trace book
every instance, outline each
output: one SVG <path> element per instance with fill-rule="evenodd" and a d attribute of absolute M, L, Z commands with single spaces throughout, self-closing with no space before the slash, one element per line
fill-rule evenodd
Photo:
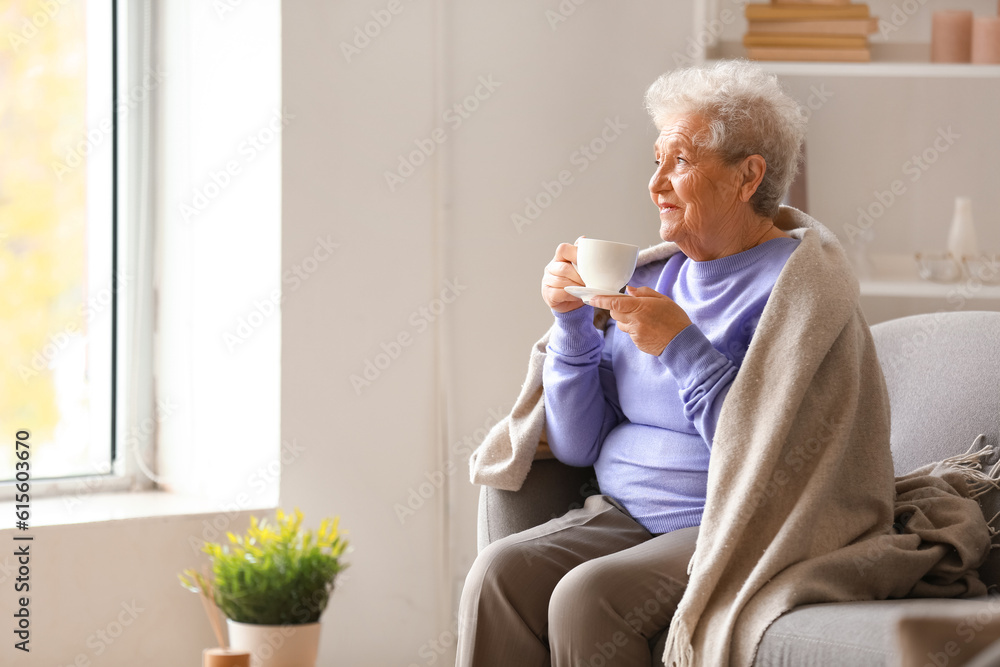
<path fill-rule="evenodd" d="M 744 47 L 788 47 L 811 48 L 866 48 L 868 44 L 867 38 L 862 35 L 823 35 L 801 34 L 779 34 L 756 33 L 744 35 L 743 42 Z"/>
<path fill-rule="evenodd" d="M 817 61 L 840 62 L 870 62 L 870 50 L 866 48 L 811 48 L 789 47 L 749 47 L 747 51 L 747 57 L 754 60 L 773 61 Z"/>
<path fill-rule="evenodd" d="M 782 5 L 793 4 L 803 4 L 826 5 L 843 5 L 850 4 L 851 0 L 771 0 L 772 4 Z"/>
<path fill-rule="evenodd" d="M 806 20 L 855 19 L 866 19 L 870 17 L 868 4 L 825 5 L 819 5 L 798 3 L 790 4 L 767 4 L 753 3 L 745 5 L 745 15 L 748 20 L 777 21 Z"/>
<path fill-rule="evenodd" d="M 867 19 L 827 20 L 775 21 L 761 21 L 751 20 L 748 24 L 748 34 L 802 34 L 825 35 L 868 35 L 878 31 L 878 19 L 874 17 Z"/>

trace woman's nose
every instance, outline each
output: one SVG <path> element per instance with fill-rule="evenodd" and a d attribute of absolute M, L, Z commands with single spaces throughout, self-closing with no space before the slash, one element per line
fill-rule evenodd
<path fill-rule="evenodd" d="M 649 186 L 650 192 L 662 192 L 671 190 L 672 188 L 669 177 L 659 166 L 651 179 Z"/>

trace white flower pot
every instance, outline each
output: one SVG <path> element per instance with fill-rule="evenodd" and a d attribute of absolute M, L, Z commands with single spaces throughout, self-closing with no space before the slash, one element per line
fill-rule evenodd
<path fill-rule="evenodd" d="M 227 619 L 230 647 L 251 652 L 251 667 L 315 667 L 321 631 L 321 622 L 298 625 L 260 625 L 241 623 Z"/>

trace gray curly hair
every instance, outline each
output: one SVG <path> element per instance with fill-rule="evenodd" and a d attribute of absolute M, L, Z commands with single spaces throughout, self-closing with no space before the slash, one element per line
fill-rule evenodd
<path fill-rule="evenodd" d="M 645 96 L 645 106 L 657 128 L 661 130 L 666 117 L 679 114 L 696 114 L 706 121 L 707 129 L 694 138 L 699 146 L 719 155 L 726 164 L 735 165 L 749 155 L 762 155 L 767 165 L 762 182 L 750 201 L 755 213 L 767 217 L 774 217 L 797 172 L 801 147 L 805 135 L 807 115 L 800 105 L 783 91 L 776 77 L 747 60 L 727 60 L 708 66 L 679 69 L 661 75 L 648 89 Z"/>

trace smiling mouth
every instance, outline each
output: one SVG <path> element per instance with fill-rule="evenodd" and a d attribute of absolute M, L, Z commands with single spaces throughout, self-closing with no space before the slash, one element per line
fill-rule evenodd
<path fill-rule="evenodd" d="M 660 213 L 668 212 L 676 210 L 679 210 L 678 207 L 668 204 L 661 204 L 659 208 Z"/>

